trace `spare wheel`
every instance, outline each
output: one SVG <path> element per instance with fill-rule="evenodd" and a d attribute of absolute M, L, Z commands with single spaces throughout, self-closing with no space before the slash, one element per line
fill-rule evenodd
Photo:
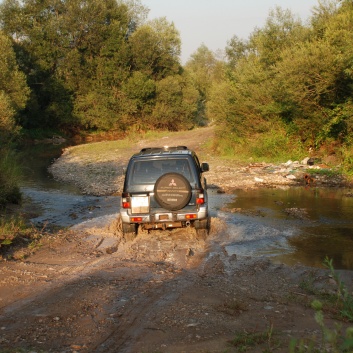
<path fill-rule="evenodd" d="M 177 210 L 181 209 L 186 206 L 189 202 L 191 197 L 191 187 L 189 181 L 182 175 L 178 173 L 167 173 L 163 175 L 156 181 L 154 189 L 155 198 L 159 205 L 168 210 Z"/>

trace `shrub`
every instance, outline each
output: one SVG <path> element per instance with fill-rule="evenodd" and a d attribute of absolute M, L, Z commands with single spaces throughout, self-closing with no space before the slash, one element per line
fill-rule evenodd
<path fill-rule="evenodd" d="M 15 154 L 13 152 L 3 148 L 0 152 L 0 207 L 10 203 L 18 204 L 21 200 L 21 195 L 19 187 L 20 173 Z"/>

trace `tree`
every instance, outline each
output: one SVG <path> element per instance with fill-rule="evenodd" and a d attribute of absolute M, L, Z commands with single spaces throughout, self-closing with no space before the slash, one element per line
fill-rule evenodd
<path fill-rule="evenodd" d="M 118 3 L 114 0 L 69 0 L 64 2 L 60 0 L 26 1 L 6 0 L 3 4 L 1 10 L 2 25 L 5 32 L 16 40 L 16 47 L 17 57 L 23 70 L 27 75 L 29 84 L 32 90 L 31 104 L 24 117 L 22 123 L 28 127 L 66 127 L 76 126 L 80 127 L 83 112 L 79 112 L 82 102 L 96 90 L 96 97 L 105 98 L 98 100 L 98 106 L 113 100 L 117 88 L 129 74 L 129 55 L 126 41 L 130 23 L 129 11 L 126 5 Z M 96 123 L 92 126 L 112 126 L 113 122 L 101 124 Z M 111 106 L 101 106 L 102 111 L 111 109 Z M 117 114 L 106 114 L 110 119 L 114 119 Z M 83 120 L 82 125 L 87 127 L 87 121 Z"/>
<path fill-rule="evenodd" d="M 181 69 L 179 56 L 180 58 L 181 45 L 180 36 L 173 23 L 169 23 L 165 18 L 160 18 L 149 22 L 141 26 L 133 33 L 129 39 L 129 42 L 131 47 L 133 70 L 142 72 L 153 79 L 158 80 L 165 78 L 169 75 L 178 74 Z"/>
<path fill-rule="evenodd" d="M 138 71 L 137 71 L 123 84 L 122 91 L 125 96 L 125 113 L 129 118 L 129 123 L 131 126 L 136 125 L 148 125 L 148 117 L 151 113 L 155 103 L 156 89 L 156 82 L 143 73 Z"/>
<path fill-rule="evenodd" d="M 245 57 L 245 56 L 249 55 L 249 51 L 250 49 L 249 44 L 247 41 L 240 39 L 236 36 L 234 36 L 227 42 L 226 52 L 228 64 L 231 68 L 235 68 L 235 67 L 240 59 Z"/>
<path fill-rule="evenodd" d="M 198 117 L 197 119 L 200 124 L 204 124 L 208 120 L 206 108 L 206 103 L 209 98 L 209 94 L 211 86 L 223 78 L 224 65 L 221 61 L 216 59 L 215 54 L 203 44 L 196 51 L 187 62 L 184 68 L 191 79 L 195 88 L 199 91 L 198 112 Z"/>
<path fill-rule="evenodd" d="M 257 54 L 264 66 L 268 67 L 279 61 L 281 51 L 286 47 L 291 46 L 296 42 L 301 41 L 307 34 L 307 32 L 301 23 L 300 19 L 296 18 L 289 10 L 284 10 L 277 6 L 274 10 L 271 10 L 267 19 L 264 27 L 260 29 L 256 29 L 251 35 L 249 41 L 249 45 L 250 51 Z"/>
<path fill-rule="evenodd" d="M 193 127 L 195 123 L 195 119 L 197 111 L 198 92 L 188 80 L 187 77 L 180 75 L 176 75 L 172 76 L 169 76 L 157 82 L 157 92 L 156 103 L 150 121 L 150 125 L 160 129 L 165 129 L 175 131 L 179 129 L 187 129 Z"/>
<path fill-rule="evenodd" d="M 16 59 L 10 39 L 0 32 L 0 45 L 1 49 L 0 54 L 0 147 L 13 136 L 16 130 L 16 120 L 15 122 L 16 114 L 22 109 L 24 109 L 29 95 L 29 89 L 26 83 L 24 74 L 20 71 L 16 62 Z"/>

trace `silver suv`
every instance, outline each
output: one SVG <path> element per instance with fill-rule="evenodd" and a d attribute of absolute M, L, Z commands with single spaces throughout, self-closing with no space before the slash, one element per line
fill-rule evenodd
<path fill-rule="evenodd" d="M 195 153 L 184 146 L 177 147 L 145 148 L 131 157 L 126 170 L 120 212 L 124 236 L 135 236 L 139 225 L 145 230 L 158 229 L 165 229 L 190 226 L 195 228 L 197 235 L 204 237 L 208 234 L 209 226 L 207 186 L 203 173 L 210 169 L 207 163 L 200 163 Z"/>

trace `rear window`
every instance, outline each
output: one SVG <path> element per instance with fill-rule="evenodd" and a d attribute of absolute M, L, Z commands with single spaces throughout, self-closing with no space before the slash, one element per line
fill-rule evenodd
<path fill-rule="evenodd" d="M 184 158 L 167 158 L 169 159 L 147 160 L 137 160 L 133 161 L 130 169 L 129 170 L 129 185 L 154 184 L 158 178 L 162 175 L 167 173 L 174 172 L 181 174 L 188 179 L 190 183 L 194 183 L 194 178 L 191 171 L 188 159 Z"/>

